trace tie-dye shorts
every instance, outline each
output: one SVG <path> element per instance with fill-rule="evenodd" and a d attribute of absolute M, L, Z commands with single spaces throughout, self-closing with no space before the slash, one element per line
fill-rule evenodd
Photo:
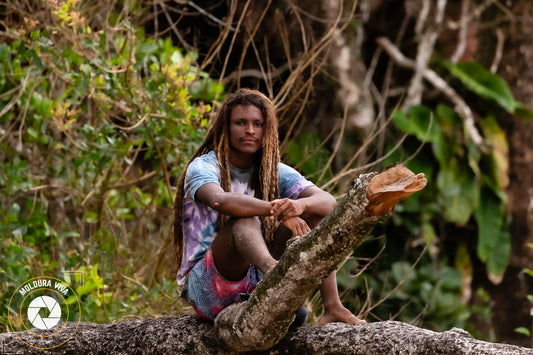
<path fill-rule="evenodd" d="M 247 274 L 242 280 L 233 282 L 225 279 L 218 271 L 215 267 L 211 250 L 210 248 L 204 258 L 197 262 L 188 274 L 186 298 L 200 317 L 206 319 L 214 319 L 220 311 L 234 303 L 241 302 L 245 299 L 241 294 L 249 294 L 254 290 L 262 275 L 254 266 L 250 267 Z"/>

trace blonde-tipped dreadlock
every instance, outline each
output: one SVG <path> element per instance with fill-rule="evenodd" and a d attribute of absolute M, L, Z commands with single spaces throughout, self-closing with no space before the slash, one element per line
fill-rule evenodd
<path fill-rule="evenodd" d="M 261 111 L 264 119 L 262 144 L 256 155 L 256 159 L 259 163 L 259 171 L 252 178 L 252 184 L 255 190 L 255 196 L 266 201 L 271 201 L 279 197 L 278 163 L 280 159 L 279 150 L 277 117 L 272 103 L 267 97 L 258 91 L 247 89 L 241 89 L 228 96 L 216 118 L 203 143 L 190 160 L 180 179 L 175 201 L 174 244 L 178 268 L 181 264 L 183 249 L 183 194 L 185 174 L 189 165 L 192 160 L 213 150 L 217 157 L 220 165 L 221 185 L 224 191 L 231 192 L 230 168 L 229 159 L 230 148 L 229 143 L 231 112 L 237 105 L 245 106 L 253 105 Z M 271 242 L 275 229 L 275 222 L 268 218 L 262 217 L 266 240 Z M 219 214 L 219 225 L 223 225 L 230 217 L 226 215 Z"/>

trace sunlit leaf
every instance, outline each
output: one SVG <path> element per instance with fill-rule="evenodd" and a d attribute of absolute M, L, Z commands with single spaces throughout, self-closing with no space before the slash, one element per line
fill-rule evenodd
<path fill-rule="evenodd" d="M 508 186 L 509 180 L 509 148 L 505 132 L 500 127 L 492 115 L 488 117 L 482 120 L 481 123 L 483 134 L 491 149 L 490 158 L 490 174 L 493 178 L 495 182 L 494 190 L 503 190 Z"/>
<path fill-rule="evenodd" d="M 524 327 L 518 327 L 517 329 L 516 327 L 514 331 L 516 332 L 527 336 L 530 337 L 531 334 L 529 329 L 528 329 Z"/>

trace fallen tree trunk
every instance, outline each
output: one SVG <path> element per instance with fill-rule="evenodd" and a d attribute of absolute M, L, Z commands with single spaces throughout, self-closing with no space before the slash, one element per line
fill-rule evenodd
<path fill-rule="evenodd" d="M 533 349 L 523 348 L 517 346 L 492 343 L 476 340 L 463 330 L 455 328 L 445 332 L 436 332 L 419 328 L 405 323 L 394 321 L 385 321 L 366 324 L 352 325 L 341 323 L 334 323 L 323 326 L 304 326 L 289 332 L 282 340 L 271 349 L 253 354 L 363 354 L 436 354 L 472 355 L 487 354 L 496 355 L 501 354 L 512 355 L 533 354 Z M 80 323 L 73 337 L 60 346 L 46 351 L 25 345 L 22 341 L 35 336 L 28 332 L 8 333 L 0 334 L 0 348 L 2 353 L 41 354 L 50 352 L 60 354 L 145 354 L 149 353 L 204 354 L 226 354 L 217 341 L 214 327 L 212 323 L 204 321 L 193 315 L 178 317 L 165 317 L 131 321 L 109 324 Z M 33 342 L 34 346 L 41 348 L 47 348 L 58 341 L 49 337 L 41 337 L 37 343 Z M 65 333 L 71 334 L 78 325 L 74 321 L 66 324 Z M 41 335 L 51 334 L 54 330 L 40 331 L 33 329 L 33 333 Z"/>

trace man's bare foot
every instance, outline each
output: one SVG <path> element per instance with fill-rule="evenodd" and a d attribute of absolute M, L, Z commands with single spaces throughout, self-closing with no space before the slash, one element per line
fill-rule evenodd
<path fill-rule="evenodd" d="M 337 322 L 341 322 L 349 324 L 361 324 L 368 323 L 364 320 L 360 319 L 353 314 L 346 308 L 343 306 L 339 306 L 341 307 L 336 307 L 332 309 L 328 309 L 324 311 L 324 312 L 319 319 L 318 322 L 319 325 L 324 325 L 330 323 Z"/>

